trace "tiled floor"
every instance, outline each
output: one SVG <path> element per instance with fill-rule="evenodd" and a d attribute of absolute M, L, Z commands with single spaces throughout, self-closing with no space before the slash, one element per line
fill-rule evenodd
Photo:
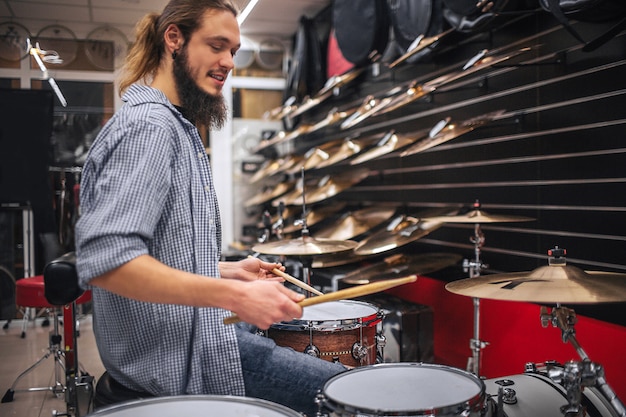
<path fill-rule="evenodd" d="M 48 352 L 50 333 L 53 329 L 53 320 L 47 328 L 42 326 L 43 318 L 39 318 L 28 323 L 25 338 L 21 338 L 22 326 L 22 320 L 13 320 L 6 329 L 0 329 L 0 396 L 4 396 L 11 387 L 18 376 Z M 20 391 L 28 388 L 55 386 L 54 361 L 54 356 L 50 355 L 20 380 L 15 388 L 14 399 L 10 402 L 0 404 L 0 416 L 5 417 L 13 416 L 24 417 L 51 417 L 56 409 L 59 413 L 65 413 L 67 408 L 62 394 L 55 395 L 51 390 L 43 391 Z M 79 317 L 79 335 L 77 343 L 77 352 L 79 361 L 84 371 L 97 378 L 103 373 L 104 369 L 98 354 L 92 330 L 91 316 L 87 314 Z M 59 377 L 63 383 L 65 378 L 62 370 Z M 2 321 L 0 325 L 4 326 L 7 321 Z M 63 333 L 61 326 L 59 332 Z"/>

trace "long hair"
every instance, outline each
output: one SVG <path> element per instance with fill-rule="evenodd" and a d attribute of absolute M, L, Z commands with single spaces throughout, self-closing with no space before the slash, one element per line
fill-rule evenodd
<path fill-rule="evenodd" d="M 149 13 L 140 20 L 135 29 L 135 41 L 131 47 L 126 58 L 120 81 L 119 91 L 120 95 L 134 83 L 141 81 L 147 83 L 155 74 L 161 62 L 164 52 L 164 34 L 169 25 L 173 24 L 177 25 L 186 42 L 193 32 L 198 29 L 205 11 L 211 9 L 229 11 L 237 16 L 238 12 L 236 7 L 228 0 L 171 0 L 165 7 L 161 14 L 155 13 Z"/>

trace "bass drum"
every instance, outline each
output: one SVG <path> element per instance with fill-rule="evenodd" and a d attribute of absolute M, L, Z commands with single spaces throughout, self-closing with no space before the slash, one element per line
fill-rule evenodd
<path fill-rule="evenodd" d="M 264 400 L 246 397 L 207 395 L 191 395 L 187 396 L 177 396 L 153 398 L 126 402 L 100 409 L 86 417 L 96 416 L 103 417 L 175 417 L 181 416 L 192 417 L 222 417 L 229 416 L 252 417 L 302 417 L 300 413 L 281 405 Z"/>
<path fill-rule="evenodd" d="M 568 404 L 566 396 L 566 390 L 543 373 L 539 372 L 527 372 L 527 373 L 485 380 L 486 391 L 492 397 L 488 402 L 488 417 L 497 417 L 496 404 L 500 385 L 507 389 L 514 389 L 516 401 L 514 404 L 503 404 L 504 415 L 508 417 L 557 417 L 562 416 L 561 407 Z M 587 417 L 619 417 L 618 413 L 613 409 L 607 399 L 594 387 L 584 387 L 581 398 L 581 404 L 585 409 Z"/>

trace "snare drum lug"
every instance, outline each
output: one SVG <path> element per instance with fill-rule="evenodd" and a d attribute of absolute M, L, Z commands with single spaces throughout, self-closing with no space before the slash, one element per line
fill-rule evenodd
<path fill-rule="evenodd" d="M 352 347 L 352 357 L 358 361 L 361 361 L 366 358 L 368 353 L 368 349 L 364 346 L 359 343 L 360 342 L 355 342 Z"/>
<path fill-rule="evenodd" d="M 314 345 L 310 344 L 305 348 L 303 352 L 306 354 L 319 358 L 320 356 L 320 350 Z"/>

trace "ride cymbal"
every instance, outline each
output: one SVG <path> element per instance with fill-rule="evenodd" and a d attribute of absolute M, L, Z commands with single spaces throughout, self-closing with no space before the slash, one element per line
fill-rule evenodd
<path fill-rule="evenodd" d="M 353 250 L 357 246 L 357 242 L 353 241 L 343 241 L 327 239 L 316 239 L 309 236 L 301 236 L 303 237 L 293 239 L 270 242 L 256 245 L 252 247 L 252 250 L 261 254 L 287 256 L 309 256 L 336 253 Z"/>

